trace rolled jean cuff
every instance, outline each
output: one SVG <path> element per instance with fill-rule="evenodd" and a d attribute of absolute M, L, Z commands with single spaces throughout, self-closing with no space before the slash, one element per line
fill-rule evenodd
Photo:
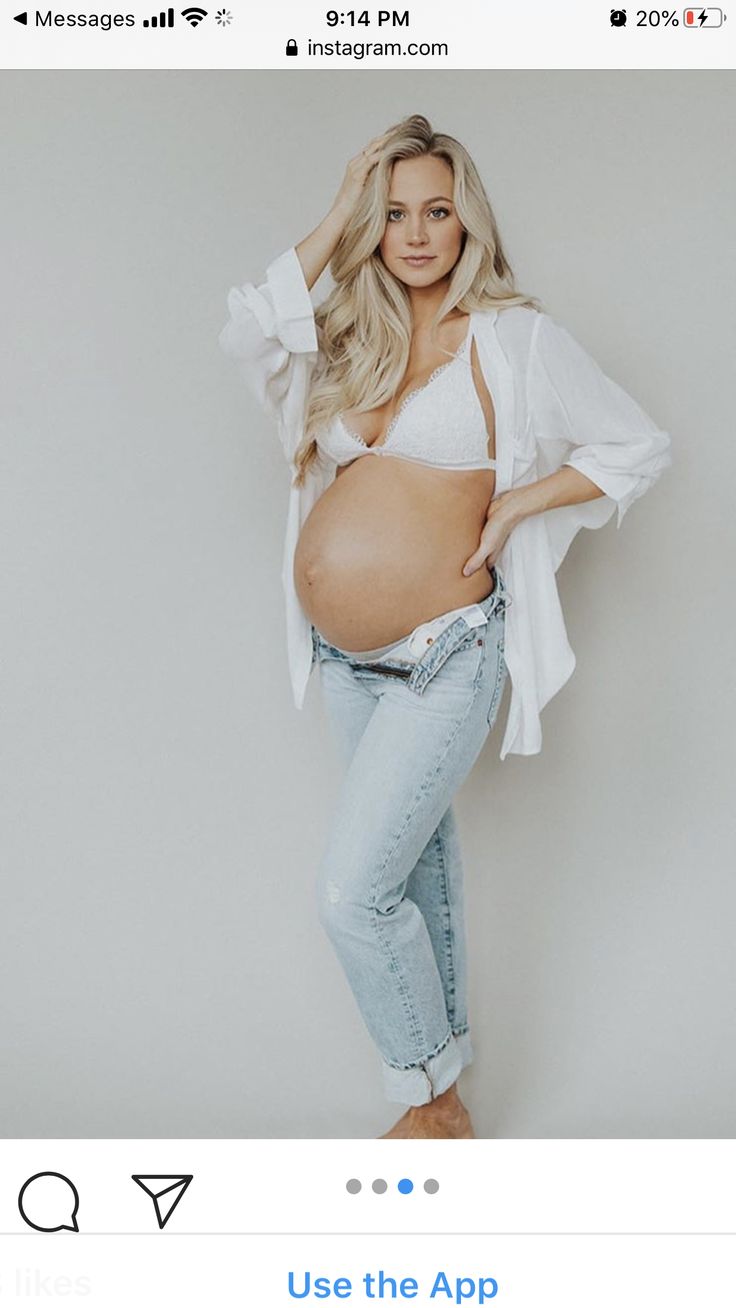
<path fill-rule="evenodd" d="M 411 1106 L 420 1106 L 430 1102 L 449 1089 L 454 1083 L 465 1066 L 472 1062 L 473 1054 L 469 1031 L 451 1036 L 448 1042 L 435 1054 L 419 1065 L 407 1068 L 399 1068 L 383 1063 L 384 1085 L 386 1096 L 390 1101 L 402 1103 Z"/>

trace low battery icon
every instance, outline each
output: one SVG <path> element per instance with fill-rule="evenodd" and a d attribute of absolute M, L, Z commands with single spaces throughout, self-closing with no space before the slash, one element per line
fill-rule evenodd
<path fill-rule="evenodd" d="M 684 10 L 684 25 L 691 28 L 704 27 L 720 27 L 723 23 L 723 11 L 719 8 L 703 8 L 699 9 L 688 9 Z"/>

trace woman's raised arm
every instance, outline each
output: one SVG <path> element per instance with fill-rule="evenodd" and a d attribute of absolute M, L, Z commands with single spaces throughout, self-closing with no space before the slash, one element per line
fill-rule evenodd
<path fill-rule="evenodd" d="M 307 286 L 311 290 L 331 258 L 347 223 L 360 198 L 367 178 L 378 160 L 386 133 L 371 141 L 365 149 L 349 161 L 342 183 L 329 212 L 315 230 L 295 247 L 301 264 Z"/>
<path fill-rule="evenodd" d="M 278 423 L 282 420 L 287 398 L 301 405 L 306 398 L 311 370 L 318 357 L 318 346 L 310 291 L 332 256 L 348 220 L 358 202 L 367 178 L 380 155 L 383 136 L 377 138 L 348 164 L 341 186 L 329 211 L 318 227 L 296 246 L 286 250 L 268 265 L 264 282 L 257 286 L 251 282 L 231 289 L 227 298 L 229 318 L 219 335 L 219 343 L 224 353 L 236 360 L 247 385 L 264 411 Z"/>

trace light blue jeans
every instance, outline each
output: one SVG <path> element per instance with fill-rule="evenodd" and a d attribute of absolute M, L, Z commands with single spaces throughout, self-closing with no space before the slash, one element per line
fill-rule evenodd
<path fill-rule="evenodd" d="M 493 592 L 478 604 L 488 621 L 471 628 L 463 616 L 455 618 L 419 653 L 408 655 L 405 640 L 369 653 L 381 662 L 368 662 L 364 653 L 346 652 L 330 644 L 312 627 L 314 658 L 318 661 L 326 709 L 346 766 L 318 879 L 320 919 L 333 944 L 368 1029 L 381 1054 L 387 1098 L 408 1105 L 424 1105 L 447 1090 L 472 1058 L 467 1007 L 467 968 L 463 900 L 463 870 L 458 831 L 451 800 L 473 766 L 494 723 L 507 674 L 504 653 L 505 609 L 511 598 L 497 569 Z M 390 655 L 400 645 L 400 658 Z"/>

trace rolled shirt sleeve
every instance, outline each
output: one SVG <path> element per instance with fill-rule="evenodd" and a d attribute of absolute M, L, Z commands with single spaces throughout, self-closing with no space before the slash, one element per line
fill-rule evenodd
<path fill-rule="evenodd" d="M 670 436 L 656 425 L 633 398 L 605 374 L 594 359 L 577 342 L 566 329 L 545 314 L 540 314 L 531 346 L 528 381 L 529 412 L 538 443 L 551 442 L 563 456 L 562 465 L 574 467 L 596 484 L 613 503 L 598 511 L 588 509 L 588 504 L 568 507 L 581 510 L 578 525 L 599 526 L 610 517 L 614 502 L 618 510 L 618 528 L 628 507 L 652 486 L 662 472 L 671 465 Z"/>
<path fill-rule="evenodd" d="M 318 345 L 313 306 L 300 262 L 294 247 L 290 247 L 268 266 L 264 282 L 259 287 L 251 283 L 230 290 L 227 297 L 229 318 L 219 335 L 219 344 L 225 354 L 237 361 L 242 375 L 261 406 L 271 417 L 278 420 L 298 368 L 296 361 L 302 359 L 302 367 L 317 360 Z"/>

